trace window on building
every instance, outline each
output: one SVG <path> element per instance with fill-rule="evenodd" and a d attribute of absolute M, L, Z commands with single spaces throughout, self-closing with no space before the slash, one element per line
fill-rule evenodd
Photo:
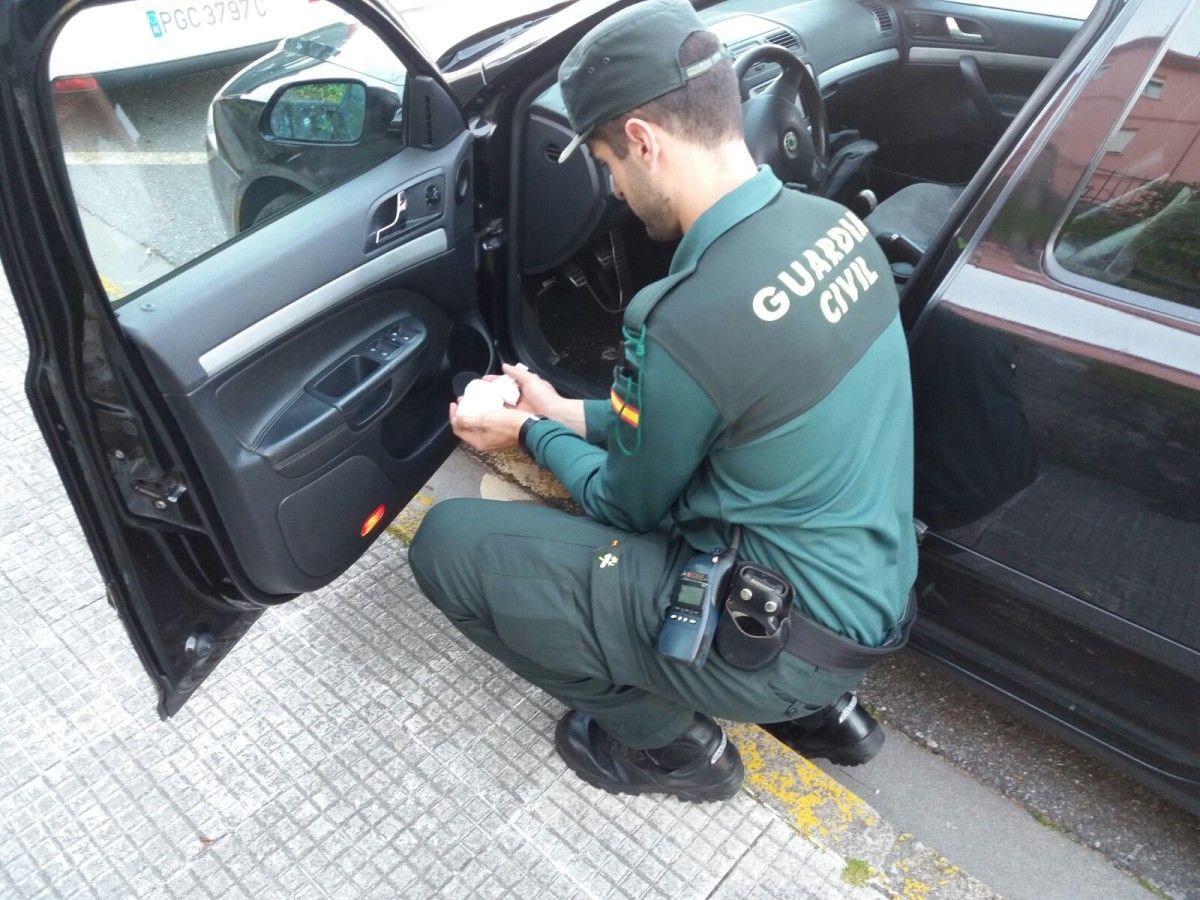
<path fill-rule="evenodd" d="M 1137 129 L 1121 129 L 1110 139 L 1104 151 L 1109 154 L 1117 154 L 1124 153 L 1130 143 L 1137 133 Z"/>
<path fill-rule="evenodd" d="M 1157 298 L 1200 308 L 1200 70 L 1194 54 L 1171 51 L 1166 54 L 1155 73 L 1148 79 L 1128 115 L 1109 140 L 1064 225 L 1054 247 L 1054 260 L 1071 272 Z M 1169 116 L 1163 113 L 1162 87 L 1169 78 L 1174 85 Z"/>

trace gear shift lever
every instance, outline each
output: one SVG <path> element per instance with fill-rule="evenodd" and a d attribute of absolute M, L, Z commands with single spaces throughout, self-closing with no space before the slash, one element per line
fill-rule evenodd
<path fill-rule="evenodd" d="M 861 219 L 865 219 L 869 215 L 878 207 L 878 200 L 874 192 L 869 189 L 863 189 L 853 200 L 850 205 L 851 210 Z"/>

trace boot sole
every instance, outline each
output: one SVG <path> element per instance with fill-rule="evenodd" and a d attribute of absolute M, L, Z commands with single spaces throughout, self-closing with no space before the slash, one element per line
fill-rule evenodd
<path fill-rule="evenodd" d="M 867 763 L 876 756 L 884 744 L 885 736 L 883 728 L 876 726 L 865 736 L 855 743 L 850 745 L 807 749 L 802 747 L 792 747 L 801 755 L 811 759 L 823 758 L 836 765 L 848 767 L 854 767 Z"/>
<path fill-rule="evenodd" d="M 562 737 L 566 720 L 560 720 L 555 732 L 555 748 L 559 756 L 573 773 L 588 785 L 614 795 L 666 794 L 690 803 L 707 803 L 724 801 L 733 798 L 740 790 L 744 777 L 744 770 L 740 762 L 736 771 L 722 783 L 697 789 L 674 788 L 662 785 L 643 785 L 617 786 L 609 782 L 600 780 L 587 771 L 579 769 L 563 750 Z"/>

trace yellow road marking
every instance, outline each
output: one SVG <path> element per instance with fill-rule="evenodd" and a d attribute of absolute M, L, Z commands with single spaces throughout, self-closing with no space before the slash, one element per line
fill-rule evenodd
<path fill-rule="evenodd" d="M 101 273 L 99 276 L 103 287 L 110 299 L 117 299 L 124 296 L 126 292 L 118 285 Z"/>
<path fill-rule="evenodd" d="M 761 729 L 752 725 L 739 724 L 727 726 L 727 733 L 741 754 L 746 773 L 746 781 L 753 790 L 769 796 L 790 815 L 797 830 L 807 836 L 829 837 L 857 823 L 872 825 L 878 820 L 871 809 L 862 799 L 830 777 L 808 760 L 795 753 Z"/>
<path fill-rule="evenodd" d="M 411 545 L 414 536 L 423 519 L 434 502 L 431 496 L 423 492 L 416 495 L 413 499 L 399 514 L 387 528 L 386 532 L 400 541 L 407 546 Z"/>

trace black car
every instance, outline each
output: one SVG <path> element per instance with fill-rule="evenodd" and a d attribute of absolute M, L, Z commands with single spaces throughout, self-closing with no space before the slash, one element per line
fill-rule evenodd
<path fill-rule="evenodd" d="M 920 621 L 912 644 L 964 680 L 1197 812 L 1200 808 L 1200 154 L 1200 4 L 1194 0 L 1100 0 L 1086 22 L 950 0 L 725 0 L 701 11 L 738 58 L 753 149 L 788 179 L 870 209 L 865 187 L 884 200 L 868 219 L 893 261 L 910 341 L 915 390 Z M 556 67 L 577 38 L 619 3 L 579 0 L 534 25 L 459 46 L 438 70 L 375 2 L 348 0 L 344 8 L 395 52 L 405 68 L 401 108 L 348 109 L 373 82 L 320 70 L 276 86 L 246 121 L 260 126 L 283 91 L 301 89 L 288 116 L 321 120 L 292 140 L 392 146 L 380 161 L 242 223 L 259 223 L 111 306 L 75 207 L 40 59 L 70 6 L 66 1 L 14 0 L 0 14 L 0 251 L 31 341 L 28 395 L 129 635 L 160 693 L 162 715 L 173 714 L 265 609 L 331 582 L 359 556 L 455 446 L 444 414 L 457 374 L 492 370 L 501 356 L 522 359 L 574 395 L 604 396 L 623 305 L 640 286 L 664 273 L 672 248 L 651 244 L 587 153 L 556 164 L 570 133 L 554 84 Z M 293 146 L 283 168 L 308 158 Z"/>
<path fill-rule="evenodd" d="M 283 212 L 297 202 L 340 181 L 347 171 L 362 171 L 396 153 L 396 136 L 404 133 L 403 99 L 406 70 L 374 32 L 347 20 L 283 41 L 269 54 L 243 69 L 223 87 L 211 104 L 207 137 L 208 168 L 214 196 L 225 227 L 234 234 Z"/>

